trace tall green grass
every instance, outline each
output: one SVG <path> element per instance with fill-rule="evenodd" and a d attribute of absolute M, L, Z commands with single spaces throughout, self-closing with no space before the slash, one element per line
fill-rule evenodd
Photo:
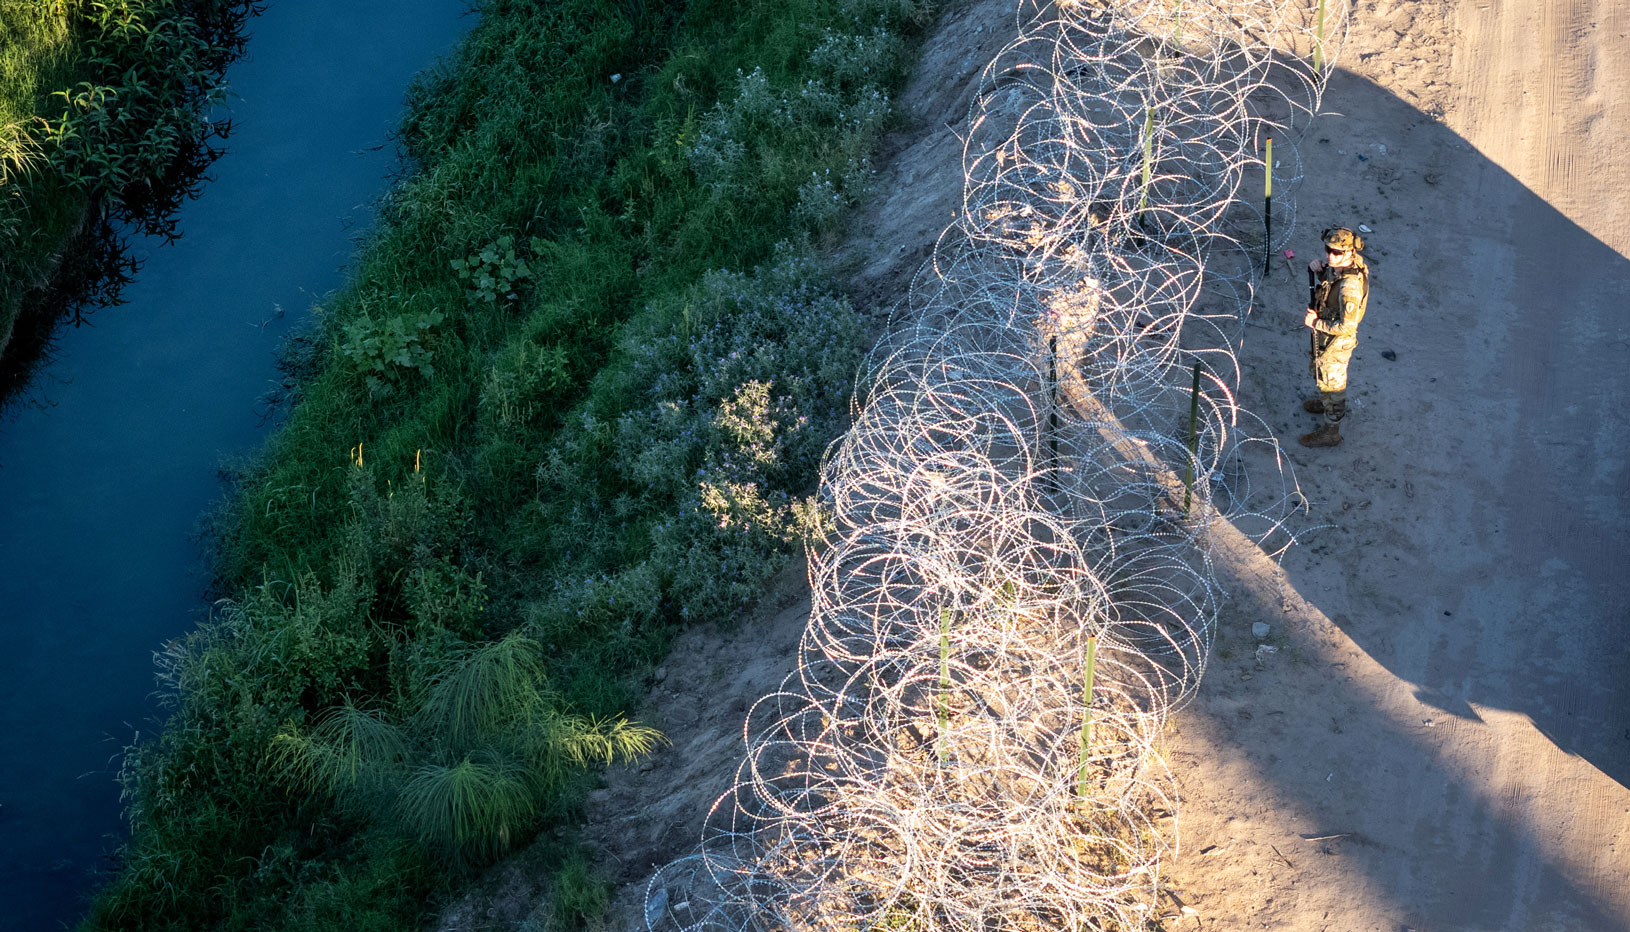
<path fill-rule="evenodd" d="M 686 623 L 735 620 L 822 519 L 811 492 L 822 450 L 841 428 L 863 341 L 859 320 L 813 258 L 866 188 L 870 152 L 889 120 L 888 90 L 905 76 L 911 37 L 931 12 L 918 0 L 619 0 L 490 0 L 463 46 L 413 85 L 401 136 L 417 170 L 392 193 L 348 287 L 317 311 L 315 328 L 290 348 L 298 398 L 264 456 L 238 476 L 238 494 L 217 525 L 219 617 L 165 652 L 161 668 L 175 712 L 161 737 L 130 749 L 125 772 L 134 836 L 86 928 L 324 928 L 312 904 L 342 898 L 359 905 L 327 928 L 407 927 L 468 870 L 573 817 L 597 764 L 646 752 L 656 735 L 622 718 L 641 675 Z M 404 872 L 397 896 L 377 883 L 382 861 Z M 572 923 L 604 897 L 579 896 Z"/>
<path fill-rule="evenodd" d="M 65 85 L 71 53 L 71 30 L 66 9 L 62 5 L 31 0 L 0 0 L 0 186 L 8 188 L 16 179 L 39 167 L 42 157 L 30 125 L 49 103 L 49 94 Z"/>
<path fill-rule="evenodd" d="M 653 729 L 621 719 L 596 720 L 568 714 L 548 686 L 540 644 L 513 632 L 500 640 L 456 653 L 432 682 L 413 716 L 397 721 L 390 713 L 357 706 L 350 697 L 318 718 L 308 734 L 291 722 L 274 738 L 274 765 L 301 788 L 319 791 L 371 822 L 394 826 L 453 863 L 481 862 L 501 853 L 559 789 L 569 767 L 626 761 L 648 753 L 661 737 Z"/>
<path fill-rule="evenodd" d="M 208 105 L 219 98 L 225 66 L 242 50 L 242 26 L 255 9 L 255 0 L 0 0 L 0 350 L 28 303 L 36 314 L 50 314 L 62 301 L 46 301 L 46 292 L 60 292 L 70 305 L 79 298 L 105 297 L 120 268 L 109 218 L 131 223 L 151 233 L 173 234 L 173 212 L 198 181 L 215 152 L 210 143 L 225 130 L 200 118 Z M 100 271 L 82 258 L 68 274 L 56 274 L 69 250 L 103 258 Z M 74 238 L 98 237 L 103 243 L 69 245 Z"/>
<path fill-rule="evenodd" d="M 61 243 L 73 212 L 48 209 L 52 195 L 49 184 L 28 184 L 48 166 L 49 157 L 37 139 L 41 115 L 52 112 L 51 93 L 68 87 L 74 70 L 76 38 L 68 12 L 62 5 L 31 0 L 0 0 L 0 348 L 9 336 L 25 289 L 42 281 L 42 258 Z"/>

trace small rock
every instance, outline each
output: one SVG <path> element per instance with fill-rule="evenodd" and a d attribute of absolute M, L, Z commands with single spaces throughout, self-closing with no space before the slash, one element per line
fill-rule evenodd
<path fill-rule="evenodd" d="M 658 684 L 665 682 L 668 672 L 665 666 L 659 666 L 653 673 L 653 681 Z"/>
<path fill-rule="evenodd" d="M 1373 232 L 1371 228 L 1366 225 L 1362 223 L 1358 225 L 1358 231 L 1362 233 L 1368 234 Z"/>
<path fill-rule="evenodd" d="M 610 80 L 613 84 L 617 83 L 621 80 L 622 76 L 620 73 L 610 75 Z"/>
<path fill-rule="evenodd" d="M 1381 357 L 1390 361 L 1396 361 L 1397 357 L 1396 352 L 1390 349 L 1381 351 Z"/>
<path fill-rule="evenodd" d="M 1267 637 L 1271 630 L 1270 625 L 1264 622 L 1257 622 L 1252 624 L 1252 633 L 1255 638 L 1263 638 Z"/>
<path fill-rule="evenodd" d="M 669 898 L 666 888 L 659 888 L 647 901 L 645 909 L 646 921 L 648 926 L 655 926 L 665 914 L 668 906 Z"/>

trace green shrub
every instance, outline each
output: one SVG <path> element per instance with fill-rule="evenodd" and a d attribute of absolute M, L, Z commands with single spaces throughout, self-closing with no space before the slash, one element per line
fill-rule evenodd
<path fill-rule="evenodd" d="M 806 528 L 812 506 L 799 495 L 815 481 L 821 452 L 840 427 L 862 344 L 859 322 L 847 301 L 823 289 L 813 262 L 788 251 L 777 264 L 749 275 L 716 271 L 678 299 L 678 323 L 665 335 L 633 330 L 621 348 L 626 369 L 619 373 L 622 391 L 644 402 L 607 423 L 590 412 L 565 427 L 538 470 L 540 522 L 569 566 L 587 570 L 531 609 L 532 621 L 554 632 L 566 617 L 593 630 L 630 620 L 642 624 L 671 611 L 670 621 L 728 618 L 748 606 Z M 633 547 L 595 532 L 605 513 L 647 528 Z"/>
<path fill-rule="evenodd" d="M 333 864 L 321 866 L 307 859 L 298 863 L 306 872 L 291 874 L 287 883 L 266 883 L 268 890 L 297 890 L 297 898 L 275 910 L 259 927 L 284 932 L 396 932 L 419 927 L 431 912 L 432 893 L 446 882 L 438 879 L 434 865 L 415 845 L 365 836 L 375 843 L 359 847 L 358 852 Z"/>
<path fill-rule="evenodd" d="M 465 638 L 477 638 L 483 633 L 486 607 L 488 603 L 487 588 L 479 572 L 473 573 L 443 558 L 428 565 L 414 567 L 409 572 L 405 588 L 410 617 L 416 627 L 415 636 L 422 636 L 426 631 L 446 630 Z"/>
<path fill-rule="evenodd" d="M 60 118 L 43 122 L 40 135 L 55 167 L 74 183 L 95 194 L 108 193 L 118 195 L 137 183 L 164 176 L 187 142 L 203 140 L 212 130 L 197 114 L 221 101 L 225 89 L 218 79 L 222 60 L 185 5 L 164 0 L 124 0 L 86 5 L 84 55 L 96 76 L 54 95 L 63 101 Z"/>

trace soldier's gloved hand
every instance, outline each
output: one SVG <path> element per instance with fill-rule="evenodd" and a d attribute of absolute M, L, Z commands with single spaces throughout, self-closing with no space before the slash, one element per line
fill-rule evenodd
<path fill-rule="evenodd" d="M 1304 318 L 1304 326 L 1310 328 L 1314 328 L 1314 323 L 1317 318 L 1317 311 L 1311 307 L 1306 310 Z"/>

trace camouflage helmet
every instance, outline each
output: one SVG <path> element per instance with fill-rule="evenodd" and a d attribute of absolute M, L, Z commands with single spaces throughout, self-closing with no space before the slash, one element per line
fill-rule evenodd
<path fill-rule="evenodd" d="M 1344 252 L 1361 252 L 1364 248 L 1364 242 L 1362 237 L 1352 230 L 1345 227 L 1326 228 L 1321 234 L 1321 238 L 1327 248 Z"/>

